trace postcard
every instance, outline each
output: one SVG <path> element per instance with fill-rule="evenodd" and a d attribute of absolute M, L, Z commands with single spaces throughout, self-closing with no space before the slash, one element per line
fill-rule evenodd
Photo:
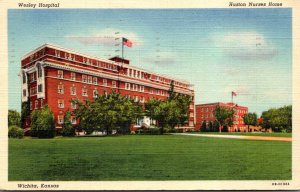
<path fill-rule="evenodd" d="M 299 190 L 299 124 L 299 1 L 226 1 L 210 2 L 190 0 L 173 2 L 152 0 L 142 2 L 134 0 L 90 1 L 26 1 L 1 1 L 1 43 L 0 51 L 2 60 L 0 88 L 1 100 L 1 189 L 8 190 Z"/>

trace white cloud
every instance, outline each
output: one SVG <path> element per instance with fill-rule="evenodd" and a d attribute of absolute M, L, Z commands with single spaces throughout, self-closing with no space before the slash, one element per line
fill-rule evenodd
<path fill-rule="evenodd" d="M 138 35 L 132 32 L 111 28 L 105 28 L 105 29 L 98 31 L 97 31 L 90 35 L 68 35 L 65 37 L 71 40 L 76 41 L 82 44 L 87 45 L 98 45 L 98 44 L 106 46 L 115 46 L 116 44 L 120 44 L 122 40 L 121 38 L 124 37 L 132 41 L 133 45 L 133 46 L 137 46 L 142 45 L 142 41 Z"/>
<path fill-rule="evenodd" d="M 267 60 L 273 58 L 278 52 L 276 47 L 271 41 L 266 39 L 264 35 L 256 32 L 229 32 L 227 33 L 223 33 L 213 34 L 212 37 L 213 46 L 221 48 L 224 54 L 229 57 L 242 60 Z"/>

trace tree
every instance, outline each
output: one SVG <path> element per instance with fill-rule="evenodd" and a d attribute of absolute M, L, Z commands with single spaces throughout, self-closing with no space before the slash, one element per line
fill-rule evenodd
<path fill-rule="evenodd" d="M 278 108 L 272 108 L 267 111 L 264 111 L 262 114 L 261 118 L 263 118 L 263 120 L 262 127 L 266 129 L 268 128 L 272 128 L 273 131 L 277 132 L 282 131 L 286 131 L 291 132 L 292 130 L 292 105 L 288 105 L 290 106 L 286 106 Z"/>
<path fill-rule="evenodd" d="M 255 113 L 248 113 L 244 115 L 243 118 L 244 123 L 248 126 L 247 130 L 248 130 L 249 133 L 250 131 L 249 127 L 250 125 L 254 126 L 257 125 L 257 114 Z"/>
<path fill-rule="evenodd" d="M 62 130 L 61 132 L 62 136 L 75 136 L 75 129 L 73 125 L 72 126 L 71 117 L 71 112 L 69 111 L 68 110 L 64 116 L 64 120 L 62 126 Z"/>
<path fill-rule="evenodd" d="M 8 126 L 10 126 L 15 125 L 19 127 L 21 124 L 21 120 L 20 113 L 15 110 L 8 110 Z"/>
<path fill-rule="evenodd" d="M 206 132 L 207 128 L 207 127 L 206 123 L 207 125 L 206 120 L 204 120 L 201 125 L 200 131 L 202 132 Z"/>
<path fill-rule="evenodd" d="M 46 105 L 45 105 L 41 111 L 37 110 L 34 110 L 31 114 L 31 135 L 32 137 L 47 138 L 53 138 L 55 135 L 55 123 L 53 114 L 50 108 Z"/>
<path fill-rule="evenodd" d="M 226 126 L 230 126 L 232 125 L 233 113 L 234 115 L 233 109 L 228 109 L 224 107 L 218 106 L 217 106 L 214 113 L 215 113 L 216 120 L 218 121 L 219 125 L 219 133 L 220 131 L 221 133 L 224 126 L 228 127 Z"/>
<path fill-rule="evenodd" d="M 95 112 L 93 111 L 91 102 L 87 101 L 86 100 L 86 104 L 83 104 L 81 101 L 77 100 L 72 100 L 73 103 L 77 105 L 77 109 L 73 111 L 73 112 L 76 117 L 76 118 L 80 119 L 79 126 L 81 128 L 85 131 L 88 135 L 92 133 L 95 129 L 99 128 L 100 125 L 98 125 L 97 121 L 99 121 L 99 119 L 97 120 L 95 116 Z"/>
<path fill-rule="evenodd" d="M 185 123 L 188 119 L 188 112 L 191 99 L 191 97 L 178 94 L 176 94 L 173 98 L 172 100 L 167 100 L 163 101 L 155 99 L 152 99 L 148 101 L 145 105 L 145 114 L 152 119 L 156 120 L 158 122 L 160 129 L 160 134 L 163 134 L 163 128 L 165 127 L 169 127 L 172 129 L 174 129 L 176 125 Z"/>
<path fill-rule="evenodd" d="M 105 130 L 108 135 L 112 133 L 112 130 L 116 130 L 123 133 L 125 132 L 129 132 L 129 125 L 142 116 L 142 109 L 141 104 L 131 99 L 121 96 L 119 93 L 113 92 L 109 94 L 98 95 L 93 102 L 87 101 L 85 105 L 78 100 L 71 101 L 79 106 L 74 112 L 75 116 L 80 119 L 80 127 L 85 130 L 87 134 L 91 134 L 95 130 L 103 131 Z"/>

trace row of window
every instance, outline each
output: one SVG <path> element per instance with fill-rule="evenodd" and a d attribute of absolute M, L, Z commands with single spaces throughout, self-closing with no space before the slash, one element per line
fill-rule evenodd
<path fill-rule="evenodd" d="M 58 119 L 57 122 L 59 124 L 63 124 L 64 122 L 64 115 L 58 115 Z M 71 120 L 70 118 L 72 124 L 76 124 L 77 122 L 76 117 L 75 116 L 71 116 Z"/>
<path fill-rule="evenodd" d="M 64 99 L 58 99 L 58 108 L 64 108 L 65 104 L 64 106 Z M 71 102 L 70 102 L 71 106 L 71 109 L 76 109 L 77 107 L 77 105 L 75 103 Z"/>
<path fill-rule="evenodd" d="M 125 83 L 125 88 L 126 90 L 130 90 L 144 92 L 145 91 L 145 87 L 141 85 L 133 84 L 129 83 Z"/>
<path fill-rule="evenodd" d="M 86 75 L 82 75 L 81 81 L 84 83 L 95 84 L 93 85 L 98 85 L 98 78 L 96 77 Z M 64 74 L 62 70 L 58 70 L 57 73 L 57 77 L 61 79 L 64 79 Z M 71 72 L 70 76 L 70 80 L 75 81 L 76 81 L 76 73 L 72 72 Z M 103 79 L 102 81 L 102 85 L 105 86 L 107 86 L 107 79 Z M 115 88 L 117 87 L 117 85 L 116 81 L 112 81 L 112 87 Z"/>
<path fill-rule="evenodd" d="M 59 82 L 58 89 L 58 93 L 60 94 L 64 94 L 64 84 L 60 83 Z M 70 94 L 73 95 L 77 95 L 77 90 L 75 85 L 72 85 L 70 88 Z M 87 98 L 88 94 L 88 89 L 84 86 L 82 89 L 82 96 L 86 96 Z M 98 91 L 99 90 L 95 89 L 93 91 L 93 96 L 94 98 L 97 97 L 98 93 Z"/>
<path fill-rule="evenodd" d="M 201 112 L 204 112 L 213 111 L 214 108 L 210 107 L 202 107 L 201 110 Z M 239 110 L 234 109 L 239 113 L 247 113 L 247 110 L 243 110 L 237 109 Z"/>
<path fill-rule="evenodd" d="M 149 75 L 143 72 L 137 70 L 131 69 L 126 69 L 125 74 L 126 75 L 130 77 L 138 78 L 141 79 L 145 79 L 149 77 Z"/>
<path fill-rule="evenodd" d="M 214 116 L 214 114 L 212 112 L 209 116 L 209 114 L 201 114 L 201 118 L 209 118 L 209 117 L 213 118 Z"/>
<path fill-rule="evenodd" d="M 91 65 L 95 67 L 102 68 L 110 70 L 117 71 L 117 65 L 112 64 L 98 61 L 99 60 L 88 59 L 90 58 L 83 57 L 83 63 L 87 65 Z M 56 57 L 68 59 L 68 60 L 73 61 L 81 62 L 82 61 L 77 60 L 74 54 L 63 52 L 58 51 L 60 50 L 55 50 L 55 55 Z"/>
<path fill-rule="evenodd" d="M 212 111 L 213 111 L 213 108 L 207 108 L 209 107 L 205 108 L 201 108 L 201 112 L 205 112 L 204 111 L 208 112 L 209 110 Z"/>

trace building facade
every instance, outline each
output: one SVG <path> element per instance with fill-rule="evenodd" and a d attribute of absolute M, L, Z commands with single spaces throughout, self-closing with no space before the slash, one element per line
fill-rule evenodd
<path fill-rule="evenodd" d="M 217 106 L 224 107 L 228 109 L 233 109 L 234 113 L 233 118 L 233 124 L 231 127 L 227 127 L 229 132 L 234 132 L 238 131 L 242 132 L 246 132 L 247 130 L 246 126 L 243 121 L 243 117 L 247 112 L 248 114 L 248 107 L 240 106 L 234 103 L 227 103 L 217 102 L 215 103 L 199 104 L 195 106 L 196 108 L 196 129 L 199 130 L 201 126 L 204 121 L 213 123 L 216 119 L 215 114 L 215 110 Z"/>
<path fill-rule="evenodd" d="M 131 98 L 142 103 L 146 102 L 152 98 L 160 99 L 162 100 L 167 98 L 171 82 L 174 81 L 174 91 L 183 94 L 192 96 L 193 100 L 190 107 L 188 124 L 185 126 L 189 128 L 194 128 L 194 90 L 189 82 L 162 75 L 139 68 L 131 65 L 129 60 L 116 57 L 109 59 L 102 59 L 80 53 L 54 45 L 45 44 L 23 56 L 21 60 L 21 68 L 20 75 L 22 83 L 22 102 L 28 102 L 30 107 L 30 112 L 36 109 L 41 109 L 43 105 L 47 104 L 51 109 L 55 116 L 56 128 L 61 128 L 65 112 L 74 110 L 77 107 L 71 103 L 71 99 L 78 99 L 82 101 L 88 100 L 92 100 L 99 94 L 111 93 L 113 91 L 119 92 L 123 96 Z M 137 121 L 137 124 L 150 124 L 150 119 L 146 118 Z M 79 120 L 74 117 L 71 120 L 74 125 L 78 124 Z M 25 123 L 26 128 L 30 128 L 30 122 L 28 118 Z"/>

